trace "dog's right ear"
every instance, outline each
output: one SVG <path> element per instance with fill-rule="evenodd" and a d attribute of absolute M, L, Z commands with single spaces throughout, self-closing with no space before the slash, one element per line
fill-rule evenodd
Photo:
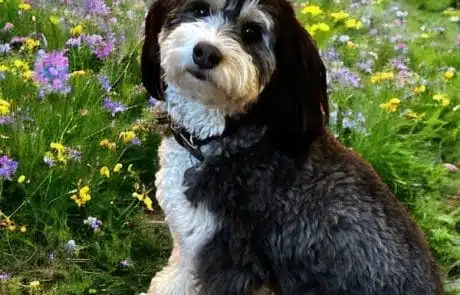
<path fill-rule="evenodd" d="M 144 43 L 143 45 L 141 59 L 141 65 L 142 83 L 151 96 L 159 100 L 163 100 L 163 90 L 164 86 L 161 77 L 160 54 L 160 50 L 158 42 L 158 36 L 166 19 L 167 9 L 166 4 L 169 0 L 154 0 L 149 10 L 145 23 Z"/>

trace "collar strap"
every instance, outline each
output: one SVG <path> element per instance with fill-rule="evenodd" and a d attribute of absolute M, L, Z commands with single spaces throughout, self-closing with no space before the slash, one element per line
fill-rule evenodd
<path fill-rule="evenodd" d="M 170 124 L 170 128 L 174 137 L 178 143 L 189 151 L 195 158 L 201 162 L 205 159 L 201 150 L 201 146 L 206 145 L 220 136 L 215 136 L 209 137 L 205 139 L 199 139 L 195 137 L 183 127 L 172 122 Z"/>

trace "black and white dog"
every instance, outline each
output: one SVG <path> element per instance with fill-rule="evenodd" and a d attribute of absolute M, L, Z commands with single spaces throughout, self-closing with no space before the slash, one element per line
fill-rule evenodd
<path fill-rule="evenodd" d="M 172 136 L 164 138 L 159 148 L 160 168 L 156 177 L 157 199 L 164 212 L 174 240 L 174 248 L 168 264 L 152 278 L 149 295 L 217 295 L 272 294 L 295 295 L 315 294 L 334 295 L 406 295 L 443 294 L 441 278 L 424 236 L 403 206 L 391 193 L 368 163 L 339 143 L 327 129 L 328 105 L 325 68 L 312 39 L 297 20 L 293 9 L 287 0 L 155 0 L 147 16 L 142 61 L 143 83 L 152 96 L 165 101 L 171 122 Z"/>

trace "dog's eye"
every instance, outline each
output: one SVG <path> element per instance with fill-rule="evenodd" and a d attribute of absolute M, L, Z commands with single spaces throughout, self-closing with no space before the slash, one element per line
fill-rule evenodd
<path fill-rule="evenodd" d="M 254 43 L 260 41 L 262 38 L 262 30 L 261 26 L 255 23 L 246 23 L 242 28 L 242 38 L 244 42 L 249 43 Z"/>
<path fill-rule="evenodd" d="M 193 10 L 192 10 L 195 17 L 200 18 L 204 17 L 209 16 L 210 12 L 210 9 L 209 4 L 201 2 L 194 4 Z"/>

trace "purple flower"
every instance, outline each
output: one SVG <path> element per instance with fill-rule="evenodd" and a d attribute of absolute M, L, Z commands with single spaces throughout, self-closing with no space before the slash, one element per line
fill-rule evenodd
<path fill-rule="evenodd" d="M 46 155 L 44 157 L 44 163 L 51 167 L 56 165 L 56 161 L 50 157 Z"/>
<path fill-rule="evenodd" d="M 134 145 L 141 145 L 141 142 L 139 138 L 137 137 L 136 137 L 130 142 Z"/>
<path fill-rule="evenodd" d="M 114 39 L 113 38 L 109 38 L 109 40 L 104 40 L 104 38 L 100 35 L 90 35 L 86 36 L 85 41 L 87 45 L 96 56 L 100 59 L 104 59 L 108 57 L 113 50 L 115 45 Z"/>
<path fill-rule="evenodd" d="M 129 261 L 127 259 L 123 259 L 125 260 L 120 261 L 120 265 L 123 267 L 129 267 L 130 265 Z"/>
<path fill-rule="evenodd" d="M 3 30 L 7 31 L 11 31 L 14 27 L 15 26 L 11 23 L 5 23 L 5 26 L 4 24 Z"/>
<path fill-rule="evenodd" d="M 81 160 L 82 156 L 82 152 L 76 149 L 71 148 L 67 147 L 66 150 L 67 153 L 72 160 L 76 160 L 77 161 Z"/>
<path fill-rule="evenodd" d="M 127 107 L 119 102 L 115 102 L 111 100 L 109 99 L 111 98 L 106 97 L 104 100 L 104 101 L 103 105 L 105 109 L 111 112 L 111 113 L 113 117 L 116 113 L 123 112 L 127 109 Z"/>
<path fill-rule="evenodd" d="M 154 106 L 158 104 L 156 103 L 160 102 L 155 98 L 151 96 L 150 95 L 149 101 L 148 101 L 150 106 Z"/>
<path fill-rule="evenodd" d="M 10 274 L 9 274 L 5 272 L 0 272 L 0 281 L 5 281 L 9 280 L 10 276 L 11 278 Z"/>
<path fill-rule="evenodd" d="M 70 240 L 66 243 L 64 247 L 65 247 L 66 250 L 71 252 L 75 250 L 76 248 L 76 244 L 75 240 L 72 239 Z"/>
<path fill-rule="evenodd" d="M 98 231 L 99 230 L 101 225 L 102 225 L 102 221 L 101 221 L 94 217 L 90 216 L 85 220 L 84 219 L 83 223 L 89 225 L 94 231 Z"/>
<path fill-rule="evenodd" d="M 8 44 L 0 44 L 0 55 L 3 54 L 4 54 L 8 53 L 11 49 L 10 45 Z"/>
<path fill-rule="evenodd" d="M 105 3 L 104 0 L 85 0 L 84 4 L 85 12 L 90 15 L 106 15 L 109 13 L 109 9 Z"/>
<path fill-rule="evenodd" d="M 401 42 L 397 42 L 397 44 L 395 46 L 395 50 L 399 53 L 407 53 L 408 51 L 408 47 L 405 43 Z"/>
<path fill-rule="evenodd" d="M 110 92 L 111 90 L 111 86 L 109 81 L 107 77 L 108 76 L 102 75 L 104 74 L 99 74 L 98 76 L 98 80 L 103 89 L 107 92 Z"/>
<path fill-rule="evenodd" d="M 0 177 L 3 177 L 8 180 L 12 180 L 12 176 L 15 174 L 18 167 L 18 163 L 7 156 L 5 155 L 4 155 L 0 157 Z"/>
<path fill-rule="evenodd" d="M 360 78 L 358 74 L 351 72 L 348 68 L 344 67 L 341 67 L 337 69 L 333 69 L 330 74 L 330 78 L 332 83 L 336 82 L 337 83 L 342 86 L 350 86 L 358 88 L 360 87 Z"/>
<path fill-rule="evenodd" d="M 40 85 L 42 90 L 46 92 L 55 92 L 65 94 L 69 93 L 71 91 L 71 87 L 68 83 L 68 74 L 69 64 L 68 59 L 63 52 L 55 51 L 48 54 L 44 53 L 40 53 L 35 64 L 35 72 L 36 78 Z"/>
<path fill-rule="evenodd" d="M 367 61 L 359 62 L 356 64 L 357 68 L 367 73 L 372 73 L 373 60 L 367 60 Z"/>
<path fill-rule="evenodd" d="M 69 38 L 66 42 L 65 45 L 69 47 L 80 47 L 82 43 L 82 37 L 80 36 L 76 37 Z"/>
<path fill-rule="evenodd" d="M 460 36 L 459 34 L 456 38 L 456 43 L 455 41 L 456 45 L 456 46 L 460 46 Z"/>
<path fill-rule="evenodd" d="M 14 117 L 12 116 L 0 116 L 0 125 L 6 125 L 10 124 L 14 122 Z M 1 74 L 0 76 L 0 81 L 1 79 Z"/>
<path fill-rule="evenodd" d="M 392 62 L 392 64 L 397 70 L 402 71 L 407 71 L 408 69 L 409 68 L 405 65 L 403 60 L 396 58 L 397 59 L 392 59 L 391 64 Z"/>
<path fill-rule="evenodd" d="M 350 39 L 351 38 L 347 35 L 343 35 L 339 36 L 338 40 L 343 43 L 348 42 Z"/>

